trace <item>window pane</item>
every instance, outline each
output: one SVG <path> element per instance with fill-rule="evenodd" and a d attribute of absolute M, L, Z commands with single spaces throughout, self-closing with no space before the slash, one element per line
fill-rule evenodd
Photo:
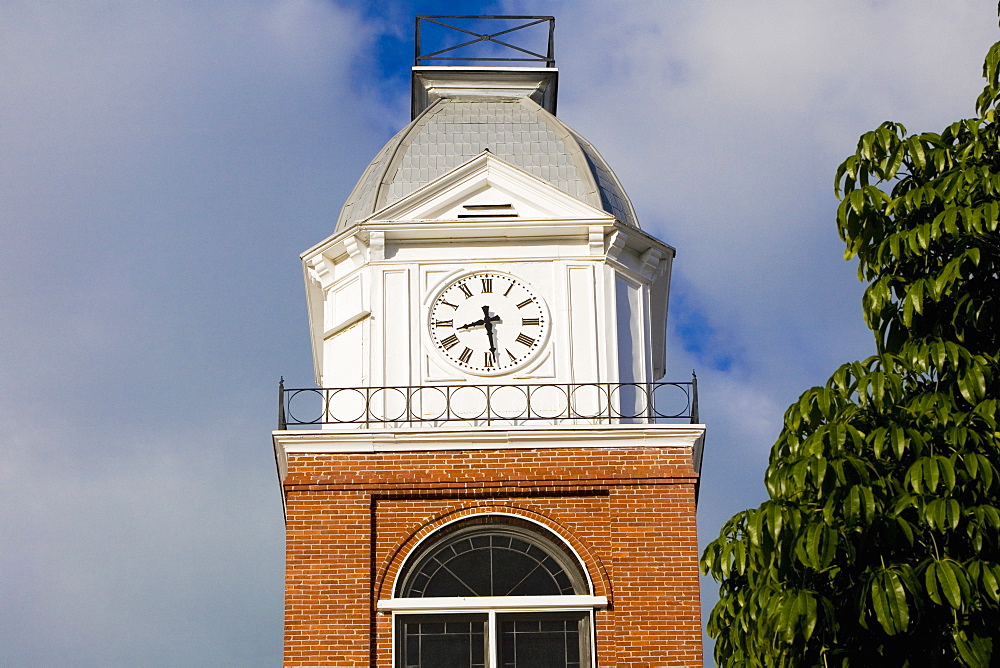
<path fill-rule="evenodd" d="M 454 559 L 440 567 L 435 563 L 428 566 L 438 568 L 420 591 L 415 586 L 410 596 L 432 597 L 449 596 L 479 596 L 488 595 L 488 563 L 482 563 L 482 553 L 477 551 L 468 553 Z"/>
<path fill-rule="evenodd" d="M 499 635 L 499 657 L 501 668 L 582 668 L 580 661 L 580 627 L 581 617 L 578 613 L 556 614 L 523 615 L 498 615 Z"/>
<path fill-rule="evenodd" d="M 523 553 L 504 549 L 493 550 L 493 595 L 502 596 L 535 595 L 557 595 L 561 593 L 548 571 L 533 558 Z"/>
<path fill-rule="evenodd" d="M 548 544 L 544 537 L 523 533 L 518 536 L 520 529 L 488 526 L 460 532 L 431 546 L 416 562 L 403 581 L 399 596 L 405 598 L 471 596 L 535 596 L 580 594 L 587 591 L 585 576 L 578 568 L 557 546 Z"/>
<path fill-rule="evenodd" d="M 401 637 L 400 650 L 402 654 L 400 664 L 406 668 L 485 668 L 485 617 L 481 615 L 471 616 L 454 616 L 442 617 L 401 617 L 399 624 Z"/>

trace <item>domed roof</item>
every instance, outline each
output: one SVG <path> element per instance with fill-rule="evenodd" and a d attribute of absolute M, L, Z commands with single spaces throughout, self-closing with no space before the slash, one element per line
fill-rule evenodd
<path fill-rule="evenodd" d="M 629 200 L 612 170 L 592 145 L 529 97 L 509 97 L 460 95 L 436 99 L 408 125 L 387 143 L 367 168 L 342 209 L 336 231 L 344 230 L 412 193 L 487 150 L 503 160 L 547 182 L 566 193 L 614 216 L 621 222 L 638 228 L 636 216 Z"/>

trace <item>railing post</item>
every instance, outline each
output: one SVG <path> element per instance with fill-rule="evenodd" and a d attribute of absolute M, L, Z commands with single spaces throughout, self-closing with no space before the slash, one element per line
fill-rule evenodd
<path fill-rule="evenodd" d="M 646 424 L 655 424 L 655 413 L 653 405 L 654 397 L 653 383 L 650 382 L 645 383 L 646 399 Z"/>
<path fill-rule="evenodd" d="M 287 425 L 286 420 L 284 404 L 284 390 L 283 375 L 279 381 L 279 391 L 278 396 L 279 400 L 278 417 L 278 429 L 283 431 L 287 429 Z"/>
<path fill-rule="evenodd" d="M 415 25 L 414 56 L 414 66 L 420 66 L 420 61 L 421 49 L 420 44 L 421 22 L 421 16 L 417 16 L 415 20 L 416 21 Z"/>
<path fill-rule="evenodd" d="M 546 67 L 554 67 L 555 60 L 554 57 L 554 37 L 555 19 L 553 16 L 550 20 L 548 39 L 547 60 Z"/>
<path fill-rule="evenodd" d="M 414 389 L 412 386 L 408 386 L 406 394 L 406 406 L 405 410 L 406 422 L 408 426 L 412 426 L 414 421 L 415 414 L 412 403 L 413 403 Z"/>
<path fill-rule="evenodd" d="M 613 400 L 612 395 L 611 382 L 604 383 L 606 392 L 607 404 L 607 419 L 609 425 L 613 424 L 613 419 L 612 404 Z"/>
<path fill-rule="evenodd" d="M 692 388 L 691 407 L 691 423 L 696 424 L 700 422 L 699 418 L 698 395 L 697 377 L 694 369 L 692 371 L 692 380 L 691 384 Z"/>
<path fill-rule="evenodd" d="M 366 386 L 365 391 L 365 407 L 364 422 L 365 428 L 370 428 L 371 419 L 372 415 L 371 410 L 371 388 Z"/>
<path fill-rule="evenodd" d="M 486 422 L 487 426 L 492 426 L 492 416 L 491 395 L 492 385 L 486 385 L 486 394 L 485 398 L 486 404 Z"/>

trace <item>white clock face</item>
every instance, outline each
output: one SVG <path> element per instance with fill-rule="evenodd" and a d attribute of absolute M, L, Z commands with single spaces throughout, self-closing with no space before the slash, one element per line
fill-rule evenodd
<path fill-rule="evenodd" d="M 428 325 L 432 342 L 441 355 L 460 369 L 480 375 L 499 375 L 511 372 L 523 366 L 540 351 L 548 332 L 547 314 L 543 302 L 527 284 L 509 275 L 495 272 L 477 272 L 458 279 L 447 285 L 431 304 Z"/>

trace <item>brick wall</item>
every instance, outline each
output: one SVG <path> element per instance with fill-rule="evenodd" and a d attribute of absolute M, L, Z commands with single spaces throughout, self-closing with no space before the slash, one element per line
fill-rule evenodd
<path fill-rule="evenodd" d="M 694 493 L 696 479 L 689 448 L 646 447 L 588 448 L 584 447 L 371 453 L 357 454 L 289 453 L 285 487 L 287 514 L 285 644 L 285 665 L 370 666 L 391 667 L 391 615 L 374 611 L 376 600 L 391 598 L 396 575 L 410 549 L 435 529 L 463 517 L 487 513 L 513 515 L 545 526 L 568 541 L 582 560 L 598 596 L 608 596 L 609 608 L 595 613 L 597 658 L 600 666 L 701 666 L 701 642 Z"/>

